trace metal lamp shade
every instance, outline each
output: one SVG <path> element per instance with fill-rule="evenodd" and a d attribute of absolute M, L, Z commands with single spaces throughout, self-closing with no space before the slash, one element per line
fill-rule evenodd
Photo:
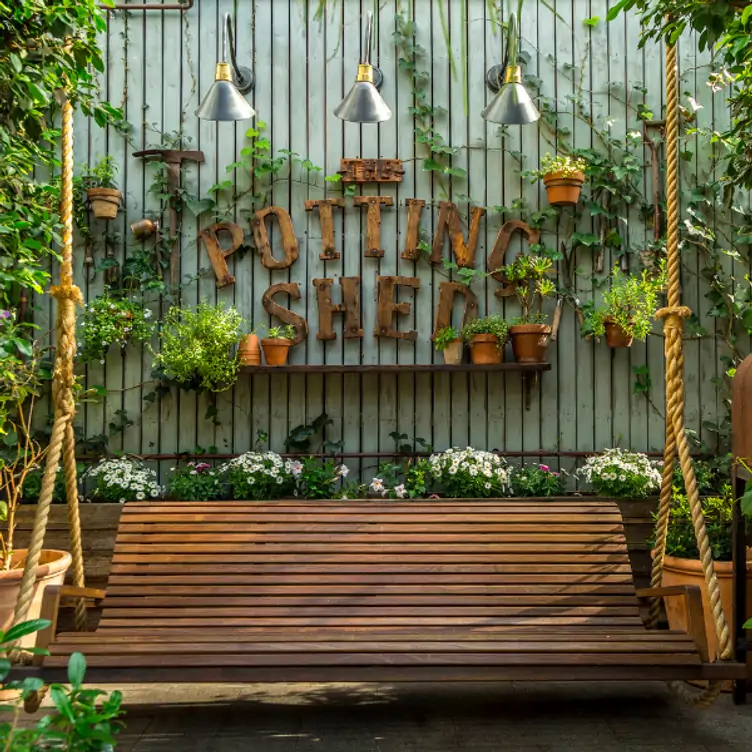
<path fill-rule="evenodd" d="M 365 64 L 360 64 L 356 81 L 346 96 L 334 111 L 335 116 L 345 121 L 363 123 L 375 123 L 387 120 L 392 117 L 392 112 L 381 96 L 373 82 L 373 69 L 371 65 Z"/>
<path fill-rule="evenodd" d="M 244 97 L 238 90 L 233 81 L 229 65 L 225 63 L 218 63 L 217 68 L 216 79 L 196 112 L 197 118 L 213 121 L 235 121 L 248 119 L 254 117 L 256 113 Z"/>
<path fill-rule="evenodd" d="M 498 93 L 481 114 L 484 119 L 491 122 L 510 125 L 522 125 L 531 123 L 540 119 L 540 114 L 522 83 L 510 82 L 503 85 Z"/>

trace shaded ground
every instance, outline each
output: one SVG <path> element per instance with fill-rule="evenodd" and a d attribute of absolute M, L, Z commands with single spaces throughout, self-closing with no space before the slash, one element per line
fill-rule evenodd
<path fill-rule="evenodd" d="M 729 696 L 724 696 L 709 710 L 696 710 L 679 704 L 661 684 L 610 684 L 602 686 L 579 684 L 519 684 L 511 685 L 294 685 L 165 687 L 131 686 L 123 688 L 128 711 L 128 728 L 117 749 L 123 752 L 241 752 L 447 752 L 456 750 L 546 752 L 565 750 L 632 752 L 749 752 L 752 747 L 752 696 L 748 706 L 734 707 Z"/>

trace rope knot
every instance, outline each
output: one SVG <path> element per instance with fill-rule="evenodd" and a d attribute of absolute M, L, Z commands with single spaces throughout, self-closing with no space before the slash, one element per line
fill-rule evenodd
<path fill-rule="evenodd" d="M 80 289 L 75 285 L 57 285 L 50 288 L 50 295 L 59 301 L 68 300 L 72 301 L 77 304 L 82 305 L 83 303 L 83 297 Z"/>
<path fill-rule="evenodd" d="M 670 306 L 659 309 L 656 313 L 655 318 L 664 320 L 664 331 L 679 330 L 683 330 L 683 319 L 691 317 L 691 308 L 684 306 Z"/>

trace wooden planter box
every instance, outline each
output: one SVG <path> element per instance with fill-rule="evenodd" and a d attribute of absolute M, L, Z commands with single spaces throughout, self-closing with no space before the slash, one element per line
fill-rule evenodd
<path fill-rule="evenodd" d="M 114 550 L 115 539 L 122 508 L 120 504 L 111 503 L 95 504 L 81 503 L 80 512 L 86 586 L 105 589 Z M 62 504 L 51 507 L 44 547 L 51 549 L 70 550 L 68 531 L 67 506 Z M 28 544 L 32 530 L 36 506 L 30 505 L 18 508 L 15 548 L 21 548 Z"/>

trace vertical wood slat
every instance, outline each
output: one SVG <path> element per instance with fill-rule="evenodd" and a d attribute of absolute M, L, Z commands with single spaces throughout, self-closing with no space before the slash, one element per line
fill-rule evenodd
<path fill-rule="evenodd" d="M 464 195 L 489 207 L 507 205 L 521 196 L 530 207 L 547 206 L 543 187 L 522 179 L 513 151 L 524 152 L 523 169 L 531 169 L 552 146 L 543 129 L 511 127 L 502 143 L 499 126 L 483 122 L 479 112 L 492 96 L 483 83 L 486 70 L 501 60 L 501 45 L 485 0 L 431 0 L 330 3 L 320 21 L 309 6 L 290 0 L 261 1 L 205 0 L 186 14 L 111 14 L 106 38 L 108 65 L 102 90 L 116 103 L 127 85 L 126 108 L 134 147 L 158 145 L 159 133 L 179 130 L 206 153 L 206 165 L 186 168 L 188 187 L 203 196 L 210 185 L 225 178 L 225 165 L 238 158 L 248 124 L 198 123 L 192 112 L 210 85 L 225 10 L 235 14 L 240 62 L 253 54 L 257 84 L 249 98 L 268 127 L 273 150 L 289 148 L 333 174 L 341 157 L 398 157 L 405 160 L 405 182 L 395 186 L 364 185 L 359 192 L 394 196 L 395 206 L 383 208 L 381 260 L 363 258 L 364 214 L 347 199 L 345 212 L 335 211 L 335 233 L 342 260 L 321 262 L 318 214 L 303 212 L 303 200 L 339 194 L 318 175 L 321 188 L 290 182 L 276 185 L 272 200 L 290 210 L 300 242 L 301 258 L 290 270 L 269 273 L 254 254 L 230 262 L 238 283 L 218 293 L 211 273 L 184 290 L 184 301 L 193 306 L 202 299 L 232 303 L 254 324 L 269 323 L 260 306 L 261 295 L 273 281 L 299 281 L 304 299 L 290 304 L 310 321 L 310 339 L 292 352 L 292 362 L 429 362 L 442 359 L 430 342 L 441 274 L 424 264 L 400 259 L 406 222 L 404 198 L 426 198 L 423 227 L 432 236 L 436 202 L 443 199 L 437 177 L 421 168 L 425 147 L 415 143 L 411 116 L 412 90 L 408 75 L 399 69 L 392 38 L 394 12 L 403 9 L 415 17 L 426 56 L 418 65 L 429 70 L 431 103 L 447 110 L 437 117 L 437 129 L 461 150 L 453 165 L 468 168 L 468 178 L 451 181 L 451 194 L 465 212 Z M 270 433 L 273 448 L 279 451 L 290 428 L 325 411 L 335 420 L 326 437 L 344 439 L 346 451 L 390 451 L 392 430 L 430 439 L 438 450 L 459 442 L 503 450 L 595 450 L 617 443 L 642 450 L 662 447 L 662 340 L 656 336 L 626 352 L 611 353 L 603 344 L 581 340 L 573 312 L 565 308 L 559 340 L 550 350 L 553 367 L 533 392 L 532 409 L 525 412 L 519 376 L 454 375 L 243 377 L 233 390 L 217 398 L 219 427 L 204 419 L 210 399 L 181 391 L 142 411 L 141 396 L 149 391 L 150 354 L 131 347 L 124 361 L 117 352 L 88 367 L 88 384 L 106 383 L 112 390 L 104 405 L 87 405 L 82 412 L 87 436 L 105 432 L 117 409 L 124 408 L 136 425 L 112 442 L 112 448 L 144 453 L 190 451 L 197 445 L 239 452 L 249 449 L 259 428 Z M 523 48 L 532 54 L 526 70 L 542 79 L 542 93 L 565 107 L 574 83 L 559 69 L 564 61 L 578 66 L 589 38 L 592 46 L 583 81 L 593 115 L 611 113 L 615 135 L 638 122 L 623 100 L 634 81 L 648 81 L 647 101 L 660 117 L 662 53 L 657 47 L 635 50 L 636 20 L 622 18 L 589 30 L 583 22 L 587 16 L 606 17 L 608 0 L 591 0 L 586 6 L 558 4 L 559 21 L 541 1 L 525 8 L 522 20 Z M 120 260 L 137 246 L 127 226 L 155 204 L 147 192 L 153 170 L 130 156 L 132 149 L 115 131 L 104 132 L 77 118 L 76 160 L 92 163 L 109 152 L 119 161 L 127 207 L 111 228 L 121 232 Z M 382 93 L 395 115 L 380 126 L 342 123 L 331 112 L 352 83 L 361 43 L 363 12 L 378 11 L 374 52 L 386 78 Z M 361 276 L 362 340 L 316 341 L 317 309 L 311 277 L 325 276 L 336 278 L 341 274 Z M 412 301 L 412 315 L 398 318 L 398 327 L 419 329 L 416 343 L 374 338 L 376 274 L 418 275 L 423 283 L 419 292 L 400 291 L 400 299 Z M 711 382 L 718 358 L 712 338 L 688 349 L 689 422 L 694 427 L 716 415 L 717 389 Z M 181 244 L 183 274 L 194 274 L 208 263 L 196 241 L 196 231 L 211 221 L 205 214 L 197 223 L 186 213 Z M 482 315 L 499 311 L 513 318 L 518 304 L 494 298 L 495 280 L 475 283 Z M 476 268 L 483 268 L 503 218 L 488 210 L 477 252 Z M 632 366 L 648 365 L 652 377 L 651 402 L 632 392 Z M 699 116 L 721 118 L 699 74 L 690 83 L 704 107 Z M 690 283 L 687 301 L 707 318 L 704 283 Z M 593 144 L 591 130 L 570 117 L 576 147 Z M 636 247 L 652 234 L 631 216 L 629 240 Z M 458 78 L 452 74 L 438 5 L 447 19 Z M 467 55 L 468 118 L 463 108 L 463 37 Z M 79 276 L 89 299 L 102 291 L 102 275 L 89 284 Z M 681 64 L 686 67 L 704 62 L 688 44 Z M 236 170 L 237 192 L 250 186 L 252 176 Z M 241 201 L 231 215 L 248 231 Z M 589 250 L 579 249 L 579 265 L 590 266 Z M 621 97 L 609 94 L 609 82 L 621 83 Z M 98 237 L 97 260 L 105 253 Z M 516 238 L 510 255 L 523 247 Z M 280 234 L 269 230 L 274 245 Z M 587 274 L 578 283 L 587 290 Z M 591 231 L 588 219 L 579 229 Z"/>

